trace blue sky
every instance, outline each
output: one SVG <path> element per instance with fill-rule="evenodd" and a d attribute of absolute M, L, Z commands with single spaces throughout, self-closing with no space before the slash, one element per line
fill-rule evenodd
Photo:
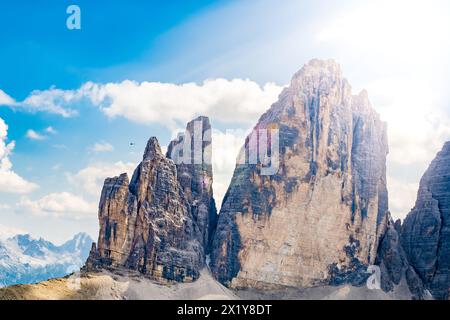
<path fill-rule="evenodd" d="M 33 0 L 2 3 L 0 37 L 2 41 L 1 60 L 0 65 L 3 77 L 0 81 L 1 88 L 18 98 L 24 98 L 31 90 L 46 89 L 53 85 L 63 89 L 69 89 L 89 80 L 104 80 L 101 70 L 137 59 L 145 52 L 153 51 L 153 47 L 159 36 L 177 25 L 181 22 L 214 6 L 220 5 L 221 2 L 205 1 L 113 1 L 103 2 L 86 0 L 72 1 L 41 0 L 38 4 Z M 71 32 L 66 28 L 66 8 L 71 4 L 78 4 L 82 10 L 82 30 Z M 122 75 L 116 74 L 113 78 L 120 79 Z"/>
<path fill-rule="evenodd" d="M 450 78 L 449 55 L 450 10 L 447 1 L 352 1 L 275 1 L 83 1 L 19 1 L 0 3 L 0 117 L 9 128 L 3 136 L 3 157 L 13 166 L 0 168 L 17 186 L 13 193 L 0 183 L 0 224 L 60 242 L 80 231 L 89 232 L 95 239 L 97 231 L 97 206 L 102 178 L 131 170 L 139 161 L 147 139 L 155 134 L 164 146 L 188 119 L 198 114 L 209 115 L 217 131 L 214 136 L 218 142 L 231 148 L 224 151 L 217 150 L 215 188 L 220 195 L 224 192 L 233 167 L 235 150 L 239 145 L 245 132 L 276 99 L 278 93 L 300 67 L 313 58 L 333 58 L 340 63 L 355 92 L 367 88 L 374 107 L 388 123 L 391 151 L 388 164 L 391 199 L 390 207 L 396 217 L 403 217 L 413 205 L 420 176 L 445 140 L 450 138 L 448 82 Z M 66 8 L 74 3 L 81 8 L 81 30 L 68 30 Z"/>
<path fill-rule="evenodd" d="M 114 80 L 126 77 L 120 73 L 103 76 L 104 69 L 137 59 L 145 52 L 149 52 L 158 37 L 186 19 L 221 3 L 209 1 L 181 1 L 177 2 L 153 1 L 108 1 L 108 3 L 96 1 L 76 1 L 82 12 L 82 29 L 69 31 L 66 26 L 66 9 L 73 1 L 31 1 L 2 2 L 0 13 L 0 38 L 2 43 L 0 53 L 0 88 L 15 99 L 22 100 L 33 90 L 44 90 L 53 86 L 63 89 L 77 88 L 86 81 L 109 81 L 108 77 Z M 15 141 L 16 146 L 11 157 L 15 172 L 30 181 L 38 181 L 39 187 L 33 194 L 36 199 L 49 193 L 64 190 L 71 190 L 72 186 L 66 183 L 65 173 L 81 169 L 94 161 L 109 161 L 117 160 L 137 162 L 141 151 L 130 155 L 129 141 L 136 142 L 136 148 L 141 147 L 150 134 L 159 134 L 168 140 L 167 132 L 159 132 L 162 128 L 132 124 L 122 121 L 109 120 L 97 110 L 81 106 L 80 116 L 66 119 L 49 113 L 35 112 L 31 113 L 7 108 L 0 108 L 0 117 L 9 125 L 8 140 Z M 95 233 L 96 224 L 95 217 L 89 221 L 55 221 L 59 219 L 35 217 L 25 212 L 16 213 L 14 206 L 21 196 L 2 192 L 0 199 L 9 206 L 0 218 L 0 223 L 33 232 L 60 241 L 81 229 Z M 102 140 L 114 142 L 115 151 L 105 154 L 90 152 L 87 148 Z M 31 129 L 49 137 L 42 140 L 27 139 L 26 132 Z M 48 135 L 44 130 L 50 126 L 58 133 Z"/>

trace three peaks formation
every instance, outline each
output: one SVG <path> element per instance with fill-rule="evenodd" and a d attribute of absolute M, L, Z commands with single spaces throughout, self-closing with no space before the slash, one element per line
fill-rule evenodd
<path fill-rule="evenodd" d="M 369 265 L 378 265 L 381 271 L 381 287 L 386 293 L 406 282 L 412 299 L 436 298 L 448 299 L 450 284 L 450 143 L 446 144 L 433 162 L 421 181 L 416 205 L 403 223 L 393 221 L 388 210 L 388 192 L 386 184 L 387 128 L 370 104 L 366 90 L 353 96 L 349 84 L 334 61 L 312 60 L 293 76 L 290 87 L 285 88 L 279 98 L 259 120 L 254 129 L 279 128 L 279 169 L 274 175 L 263 175 L 259 164 L 237 164 L 218 215 L 212 189 L 213 175 L 211 163 L 204 160 L 211 156 L 210 122 L 208 118 L 200 117 L 187 124 L 186 136 L 200 136 L 204 138 L 200 147 L 202 161 L 190 163 L 178 161 L 184 152 L 178 152 L 183 142 L 182 135 L 170 143 L 167 154 L 163 154 L 156 138 L 150 138 L 141 162 L 130 179 L 126 174 L 106 180 L 101 195 L 99 210 L 100 232 L 97 245 L 93 245 L 84 271 L 127 270 L 162 283 L 191 282 L 199 278 L 202 269 L 208 266 L 216 280 L 230 288 L 264 290 L 349 284 L 363 287 L 371 274 L 367 272 Z M 249 136 L 244 143 L 244 149 L 251 146 Z"/>

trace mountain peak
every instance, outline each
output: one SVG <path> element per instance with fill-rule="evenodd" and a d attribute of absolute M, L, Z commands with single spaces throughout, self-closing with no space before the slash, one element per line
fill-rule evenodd
<path fill-rule="evenodd" d="M 448 299 L 450 294 L 450 271 L 448 265 L 448 260 L 450 249 L 450 239 L 448 232 L 450 217 L 450 206 L 448 189 L 450 191 L 450 142 L 447 142 L 432 162 L 421 179 L 418 193 L 415 205 L 405 219 L 402 228 L 401 236 L 403 245 L 408 259 L 423 281 L 425 285 L 437 299 Z"/>
<path fill-rule="evenodd" d="M 162 153 L 157 138 L 151 137 L 147 144 L 142 161 L 135 170 L 129 186 L 110 179 L 106 179 L 102 192 L 99 208 L 100 231 L 97 245 L 93 246 L 84 270 L 96 271 L 105 267 L 110 268 L 120 267 L 135 270 L 150 278 L 164 282 L 170 281 L 189 282 L 198 278 L 205 263 L 205 256 L 208 251 L 210 237 L 215 226 L 215 204 L 212 195 L 212 167 L 207 164 L 199 166 L 180 163 L 169 156 L 165 157 Z M 187 134 L 204 137 L 210 127 L 208 118 L 200 117 L 188 123 Z M 201 153 L 202 159 L 211 141 L 201 142 Z M 169 145 L 168 150 L 177 143 L 183 140 L 176 140 Z"/>
<path fill-rule="evenodd" d="M 450 141 L 446 141 L 448 142 L 445 142 L 444 146 L 441 152 L 448 153 L 450 153 Z"/>
<path fill-rule="evenodd" d="M 82 232 L 75 234 L 74 237 L 70 240 L 69 240 L 62 245 L 60 246 L 61 250 L 72 252 L 74 252 L 82 250 L 87 251 L 87 249 L 90 249 L 91 244 L 94 242 L 92 238 L 86 233 Z"/>
<path fill-rule="evenodd" d="M 4 241 L 0 240 L 0 246 L 2 253 L 0 260 L 0 287 L 6 285 L 24 284 L 33 283 L 67 275 L 75 267 L 80 268 L 88 255 L 92 241 L 88 235 L 84 233 L 79 233 L 70 240 L 61 246 L 57 246 L 50 242 L 42 238 L 36 239 L 28 234 L 20 234 L 10 237 Z"/>
<path fill-rule="evenodd" d="M 340 66 L 335 60 L 329 59 L 325 60 L 317 59 L 312 59 L 306 64 L 296 73 L 294 74 L 293 79 L 308 77 L 337 77 L 342 78 L 342 71 Z"/>
<path fill-rule="evenodd" d="M 75 239 L 82 238 L 88 238 L 90 237 L 87 233 L 83 232 L 78 232 L 80 233 L 75 234 L 73 238 Z"/>
<path fill-rule="evenodd" d="M 160 145 L 157 138 L 156 137 L 152 137 L 148 140 L 147 145 L 144 154 L 143 159 L 146 160 L 151 160 L 158 157 L 162 157 L 163 156 Z"/>
<path fill-rule="evenodd" d="M 333 60 L 323 60 L 315 59 L 304 65 L 304 66 L 297 72 L 293 76 L 289 87 L 284 90 L 280 97 L 289 98 L 294 95 L 301 99 L 308 98 L 313 99 L 319 95 L 324 94 L 328 96 L 332 96 L 337 97 L 336 101 L 340 104 L 345 104 L 348 102 L 338 101 L 344 99 L 351 99 L 351 87 L 347 80 L 344 77 L 340 65 Z"/>
<path fill-rule="evenodd" d="M 86 233 L 84 232 L 79 232 L 81 233 L 77 233 L 72 239 L 72 241 L 84 242 L 87 241 L 89 242 L 93 242 L 92 238 Z"/>
<path fill-rule="evenodd" d="M 33 239 L 30 234 L 19 234 L 15 235 L 11 238 L 19 241 L 32 241 Z"/>
<path fill-rule="evenodd" d="M 291 286 L 309 286 L 326 281 L 331 284 L 356 283 L 359 275 L 347 271 L 361 269 L 366 265 L 373 264 L 376 256 L 378 241 L 382 235 L 384 222 L 387 218 L 388 208 L 385 165 L 387 152 L 386 127 L 379 119 L 368 112 L 355 112 L 350 86 L 343 76 L 339 65 L 335 61 L 313 59 L 293 76 L 290 87 L 286 88 L 275 103 L 260 119 L 254 128 L 265 128 L 278 127 L 279 149 L 269 177 L 261 170 L 264 164 L 237 166 L 221 208 L 211 255 L 211 270 L 220 282 L 235 287 L 270 288 L 273 284 Z M 249 155 L 251 134 L 244 145 Z M 367 95 L 362 91 L 360 99 L 364 100 Z"/>

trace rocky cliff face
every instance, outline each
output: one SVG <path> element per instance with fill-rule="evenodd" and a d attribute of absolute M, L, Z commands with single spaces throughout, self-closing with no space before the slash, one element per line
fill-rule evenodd
<path fill-rule="evenodd" d="M 390 292 L 394 290 L 396 286 L 400 286 L 402 281 L 405 281 L 409 289 L 412 299 L 419 300 L 429 299 L 430 297 L 429 293 L 424 286 L 422 281 L 414 269 L 410 264 L 402 246 L 400 237 L 401 231 L 401 221 L 397 220 L 394 224 L 393 219 L 389 218 L 386 231 L 384 233 L 381 238 L 375 263 L 380 267 L 381 284 L 381 289 L 386 292 Z"/>
<path fill-rule="evenodd" d="M 260 119 L 253 132 L 247 139 L 239 159 L 245 159 L 247 163 L 237 165 L 221 209 L 212 251 L 212 271 L 218 280 L 233 287 L 245 287 L 268 288 L 280 285 L 295 286 L 309 286 L 324 283 L 338 284 L 347 283 L 361 284 L 365 279 L 366 265 L 375 263 L 379 239 L 386 229 L 388 205 L 385 172 L 386 156 L 388 152 L 386 133 L 386 126 L 371 107 L 365 91 L 353 97 L 350 85 L 342 76 L 340 68 L 335 62 L 313 60 L 294 75 L 289 87 L 282 92 L 278 100 Z M 271 151 L 260 153 L 263 142 L 267 142 Z M 268 164 L 275 169 L 268 171 Z M 279 149 L 278 157 L 275 149 Z"/>
<path fill-rule="evenodd" d="M 198 117 L 187 124 L 185 133 L 180 133 L 177 138 L 169 144 L 166 156 L 174 161 L 177 165 L 177 176 L 181 187 L 187 200 L 191 205 L 193 218 L 200 230 L 201 236 L 201 242 L 206 255 L 209 252 L 211 239 L 215 229 L 217 221 L 217 211 L 213 194 L 212 184 L 213 180 L 212 166 L 211 127 L 209 118 L 205 117 Z"/>
<path fill-rule="evenodd" d="M 440 299 L 448 299 L 450 288 L 450 170 L 450 142 L 448 142 L 434 160 L 422 178 L 415 206 L 405 220 L 402 229 L 402 243 L 406 254 L 410 262 L 434 297 Z"/>
<path fill-rule="evenodd" d="M 134 270 L 159 281 L 191 281 L 198 278 L 200 269 L 204 266 L 207 241 L 209 237 L 209 219 L 215 209 L 210 182 L 212 183 L 212 172 L 206 167 L 203 171 L 185 164 L 178 168 L 176 162 L 162 154 L 157 138 L 151 138 L 148 142 L 142 161 L 136 169 L 131 180 L 124 174 L 118 177 L 106 179 L 102 192 L 99 208 L 100 231 L 98 245 L 93 247 L 86 265 L 86 270 L 96 270 L 100 268 L 121 268 Z M 199 152 L 204 155 L 205 151 L 202 145 Z M 209 123 L 208 119 L 202 119 L 202 123 Z M 200 180 L 205 183 L 199 185 Z M 207 204 L 207 209 L 202 207 Z"/>

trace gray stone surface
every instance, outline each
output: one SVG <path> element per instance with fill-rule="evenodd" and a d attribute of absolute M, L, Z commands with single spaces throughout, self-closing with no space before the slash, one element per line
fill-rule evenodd
<path fill-rule="evenodd" d="M 136 270 L 148 277 L 163 282 L 171 281 L 186 282 L 198 279 L 200 270 L 205 264 L 205 255 L 207 251 L 210 234 L 214 228 L 215 221 L 211 216 L 216 213 L 212 190 L 212 171 L 210 166 L 202 167 L 183 165 L 177 167 L 175 161 L 163 155 L 157 139 L 152 137 L 148 142 L 142 161 L 136 169 L 130 182 L 126 174 L 106 179 L 102 192 L 99 208 L 100 233 L 97 246 L 93 246 L 85 268 L 87 271 L 103 269 L 125 269 Z M 210 123 L 207 118 L 201 118 L 205 125 Z M 200 152 L 204 154 L 204 147 Z"/>
<path fill-rule="evenodd" d="M 401 244 L 400 236 L 401 228 L 401 221 L 398 219 L 395 223 L 390 219 L 389 219 L 386 231 L 382 237 L 379 245 L 376 263 L 380 268 L 381 274 L 381 289 L 386 292 L 391 292 L 405 280 L 409 288 L 411 298 L 420 300 L 427 299 L 428 295 L 422 281 L 413 268 L 409 263 L 405 253 Z"/>
<path fill-rule="evenodd" d="M 405 219 L 402 230 L 402 243 L 409 261 L 434 297 L 440 299 L 448 299 L 450 286 L 450 142 L 447 142 L 433 161 L 421 180 L 417 200 L 415 206 Z"/>
<path fill-rule="evenodd" d="M 343 77 L 339 66 L 333 61 L 312 60 L 293 76 L 290 86 L 281 93 L 278 100 L 259 120 L 254 130 L 275 128 L 279 130 L 280 159 L 278 173 L 269 176 L 261 174 L 262 163 L 255 164 L 237 165 L 221 209 L 212 251 L 212 271 L 219 281 L 232 287 L 272 288 L 281 285 L 285 286 L 304 287 L 336 281 L 362 282 L 364 275 L 360 271 L 375 261 L 379 239 L 385 230 L 388 210 L 388 196 L 386 186 L 386 156 L 388 152 L 386 132 L 386 126 L 371 107 L 365 90 L 355 97 L 351 93 L 351 87 Z M 255 148 L 247 137 L 241 156 L 248 156 L 248 151 Z"/>
<path fill-rule="evenodd" d="M 217 211 L 212 189 L 213 179 L 212 166 L 211 125 L 208 117 L 198 117 L 187 124 L 186 131 L 175 139 L 169 144 L 166 156 L 171 159 L 176 163 L 178 180 L 182 188 L 187 201 L 191 204 L 193 217 L 200 229 L 201 236 L 200 240 L 205 250 L 205 254 L 209 253 L 211 239 L 217 223 Z M 185 164 L 181 159 L 183 155 L 183 148 L 188 143 L 188 150 L 192 153 Z M 186 140 L 187 135 L 191 136 L 190 140 Z M 196 140 L 201 140 L 197 146 Z M 195 153 L 196 147 L 198 155 Z"/>

